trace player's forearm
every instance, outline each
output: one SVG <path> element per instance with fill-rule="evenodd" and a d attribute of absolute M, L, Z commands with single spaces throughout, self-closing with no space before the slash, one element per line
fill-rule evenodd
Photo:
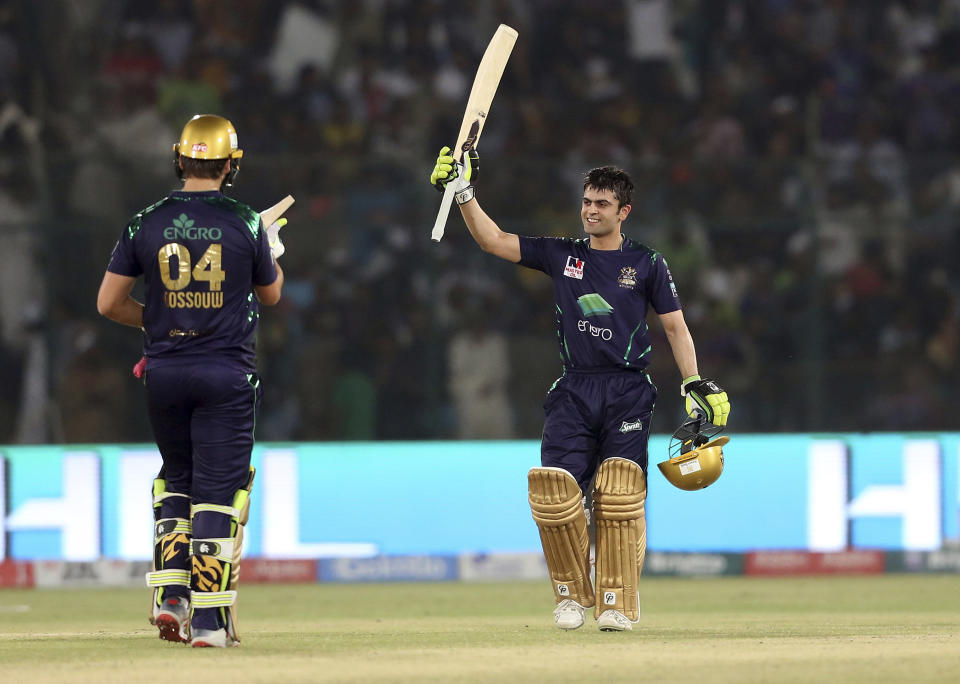
<path fill-rule="evenodd" d="M 275 260 L 274 262 L 277 273 L 277 278 L 275 284 L 281 291 L 285 281 L 285 278 L 283 270 L 280 265 L 279 261 Z"/>
<path fill-rule="evenodd" d="M 143 305 L 128 295 L 126 298 L 113 303 L 101 309 L 100 313 L 111 320 L 126 325 L 139 328 L 143 327 Z"/>
<path fill-rule="evenodd" d="M 488 247 L 495 241 L 498 233 L 502 232 L 497 225 L 482 209 L 476 199 L 459 206 L 465 222 L 473 238 L 484 251 L 489 251 Z"/>
<path fill-rule="evenodd" d="M 683 326 L 682 328 L 673 330 L 665 329 L 666 335 L 682 378 L 686 378 L 698 374 L 696 354 L 694 343 L 687 327 Z"/>
<path fill-rule="evenodd" d="M 260 303 L 266 306 L 273 306 L 280 302 L 282 294 L 282 289 L 284 282 L 284 273 L 278 261 L 274 260 L 277 276 L 273 283 L 263 286 L 255 286 L 255 292 Z"/>
<path fill-rule="evenodd" d="M 459 206 L 465 222 L 473 238 L 484 251 L 515 263 L 520 261 L 521 256 L 518 235 L 502 231 L 499 227 L 482 209 L 477 200 L 473 199 Z"/>

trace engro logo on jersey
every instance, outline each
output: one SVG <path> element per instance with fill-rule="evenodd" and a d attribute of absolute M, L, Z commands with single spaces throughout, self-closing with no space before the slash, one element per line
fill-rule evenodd
<path fill-rule="evenodd" d="M 563 272 L 565 276 L 577 279 L 583 279 L 585 262 L 582 260 L 573 256 L 568 256 L 567 262 Z"/>
<path fill-rule="evenodd" d="M 182 213 L 180 217 L 173 220 L 174 225 L 164 229 L 163 233 L 164 239 L 169 240 L 182 239 L 218 241 L 222 239 L 222 230 L 217 227 L 202 227 L 194 226 L 194 221 Z"/>
<path fill-rule="evenodd" d="M 607 328 L 602 328 L 595 326 L 584 320 L 579 320 L 577 325 L 580 332 L 588 332 L 592 337 L 597 337 L 606 341 L 611 341 L 613 333 L 611 329 Z"/>

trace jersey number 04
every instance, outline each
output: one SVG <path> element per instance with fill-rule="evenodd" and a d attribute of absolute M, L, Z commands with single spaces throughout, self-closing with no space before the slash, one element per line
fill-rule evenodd
<path fill-rule="evenodd" d="M 179 243 L 169 243 L 161 247 L 158 253 L 161 280 L 167 289 L 173 291 L 182 290 L 188 286 L 192 280 L 208 282 L 210 291 L 220 291 L 222 282 L 227 275 L 222 268 L 222 245 L 218 243 L 210 244 L 195 266 L 191 267 L 191 257 L 187 247 Z M 177 265 L 172 262 L 175 256 Z"/>

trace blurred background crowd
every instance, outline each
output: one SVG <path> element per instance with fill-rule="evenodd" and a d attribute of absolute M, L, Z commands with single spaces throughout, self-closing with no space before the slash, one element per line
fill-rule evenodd
<path fill-rule="evenodd" d="M 481 253 L 454 209 L 442 243 L 428 239 L 440 198 L 427 182 L 437 151 L 455 137 L 479 57 L 499 22 L 517 27 L 520 37 L 483 133 L 478 197 L 504 230 L 530 235 L 582 236 L 578 207 L 584 171 L 611 162 L 632 172 L 637 188 L 625 233 L 662 251 L 673 270 L 704 376 L 716 378 L 732 396 L 732 432 L 958 429 L 949 401 L 958 382 L 958 231 L 960 223 L 960 0 L 500 0 L 466 3 L 449 0 L 87 0 L 8 0 L 0 5 L 0 443 L 151 441 L 141 387 L 129 371 L 140 355 L 140 335 L 96 315 L 95 294 L 114 243 L 130 216 L 176 187 L 170 146 L 193 113 L 217 113 L 233 120 L 245 155 L 232 196 L 261 210 L 289 193 L 297 197 L 284 233 L 285 298 L 262 316 L 258 347 L 266 391 L 257 437 L 265 440 L 538 438 L 545 392 L 561 371 L 549 278 Z M 677 370 L 654 315 L 653 379 L 662 392 L 652 430 L 670 432 L 682 418 Z"/>

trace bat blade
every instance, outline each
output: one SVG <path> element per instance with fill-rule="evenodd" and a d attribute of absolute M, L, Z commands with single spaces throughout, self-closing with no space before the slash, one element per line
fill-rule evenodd
<path fill-rule="evenodd" d="M 502 23 L 490 41 L 481 60 L 473 83 L 458 137 L 451 153 L 458 162 L 463 154 L 476 147 L 489 113 L 492 102 L 518 36 L 518 31 Z M 443 235 L 453 196 L 452 184 L 448 184 L 431 235 L 432 241 L 439 242 Z"/>
<path fill-rule="evenodd" d="M 260 217 L 264 228 L 268 227 L 283 215 L 295 201 L 291 195 L 288 195 L 276 204 L 261 212 Z"/>

